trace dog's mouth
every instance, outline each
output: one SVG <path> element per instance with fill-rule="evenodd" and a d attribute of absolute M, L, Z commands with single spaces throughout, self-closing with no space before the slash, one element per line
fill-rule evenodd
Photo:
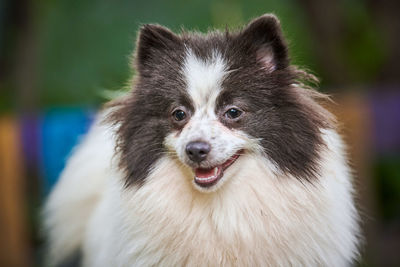
<path fill-rule="evenodd" d="M 205 169 L 203 168 L 198 168 L 194 169 L 195 176 L 194 178 L 194 182 L 201 187 L 206 188 L 210 187 L 218 183 L 219 180 L 223 177 L 224 173 L 224 171 L 234 163 L 239 157 L 242 152 L 242 151 L 243 150 L 239 151 L 222 164 L 214 167 Z"/>

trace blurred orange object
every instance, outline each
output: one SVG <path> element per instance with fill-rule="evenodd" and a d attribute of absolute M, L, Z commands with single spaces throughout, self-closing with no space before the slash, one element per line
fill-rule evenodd
<path fill-rule="evenodd" d="M 29 266 L 29 251 L 26 218 L 25 219 L 26 211 L 24 192 L 25 190 L 22 169 L 23 165 L 19 139 L 19 128 L 16 120 L 11 117 L 1 117 L 0 120 L 0 266 L 16 266 L 20 267 Z"/>

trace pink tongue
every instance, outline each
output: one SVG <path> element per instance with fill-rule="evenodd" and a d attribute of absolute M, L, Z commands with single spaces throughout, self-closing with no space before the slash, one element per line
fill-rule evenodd
<path fill-rule="evenodd" d="M 214 169 L 216 168 L 208 169 L 202 169 L 198 168 L 196 169 L 195 170 L 195 176 L 199 178 L 207 178 L 213 176 L 214 176 Z"/>

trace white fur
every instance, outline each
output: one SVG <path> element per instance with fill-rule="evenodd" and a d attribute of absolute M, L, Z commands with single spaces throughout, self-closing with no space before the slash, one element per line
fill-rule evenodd
<path fill-rule="evenodd" d="M 205 61 L 197 57 L 191 50 L 187 50 L 182 72 L 187 82 L 187 89 L 195 104 L 196 108 L 205 107 L 212 110 L 215 106 L 215 101 L 221 89 L 221 85 L 224 78 L 228 73 L 226 64 L 218 51 L 213 51 L 211 59 Z"/>
<path fill-rule="evenodd" d="M 109 151 L 114 144 L 113 138 L 104 139 L 105 127 L 95 127 L 72 159 L 47 205 L 47 225 L 53 226 L 51 233 L 54 260 L 59 259 L 81 243 L 84 253 L 84 266 L 233 266 L 347 266 L 357 255 L 357 214 L 353 205 L 350 173 L 343 155 L 343 146 L 339 136 L 334 131 L 323 131 L 323 136 L 328 148 L 321 153 L 322 175 L 314 186 L 300 181 L 292 177 L 276 177 L 263 158 L 254 154 L 248 154 L 239 158 L 224 174 L 231 178 L 217 191 L 212 194 L 204 194 L 195 189 L 188 177 L 192 175 L 181 163 L 166 156 L 158 161 L 143 187 L 123 188 L 122 176 L 114 165 L 107 174 L 104 166 L 111 166 L 110 155 L 105 162 L 99 151 Z M 96 165 L 82 175 L 82 171 L 88 164 Z"/>
<path fill-rule="evenodd" d="M 96 122 L 89 133 L 84 139 L 81 145 L 75 149 L 73 156 L 68 162 L 60 177 L 59 181 L 51 193 L 47 201 L 43 211 L 44 223 L 45 230 L 48 237 L 48 243 L 49 257 L 48 262 L 51 266 L 60 261 L 72 253 L 84 242 L 84 236 L 86 232 L 87 223 L 105 190 L 104 185 L 106 180 L 114 175 L 109 172 L 114 152 L 114 144 L 111 130 L 107 127 Z"/>

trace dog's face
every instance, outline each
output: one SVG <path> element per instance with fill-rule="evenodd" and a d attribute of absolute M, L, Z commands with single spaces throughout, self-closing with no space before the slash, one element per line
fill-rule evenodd
<path fill-rule="evenodd" d="M 190 105 L 178 104 L 173 105 L 171 109 L 171 121 L 176 128 L 166 136 L 165 143 L 169 151 L 176 154 L 181 162 L 192 168 L 194 173 L 193 181 L 196 188 L 202 191 L 214 190 L 223 184 L 224 171 L 246 150 L 253 150 L 256 143 L 246 133 L 239 129 L 239 124 L 246 116 L 246 107 L 241 103 L 235 101 L 228 104 L 224 103 L 219 98 L 223 89 L 223 82 L 228 74 L 228 67 L 223 57 L 218 50 L 213 51 L 206 59 L 196 56 L 194 52 L 187 48 L 182 68 L 182 78 L 185 82 L 185 89 Z"/>
<path fill-rule="evenodd" d="M 136 66 L 138 73 L 135 87 L 131 94 L 112 115 L 113 119 L 119 123 L 118 144 L 121 155 L 121 167 L 126 170 L 127 184 L 142 184 L 160 157 L 173 157 L 194 172 L 190 178 L 197 189 L 204 192 L 214 191 L 231 178 L 224 175 L 224 171 L 239 160 L 242 154 L 253 154 L 269 161 L 276 171 L 289 174 L 300 179 L 311 179 L 318 169 L 318 150 L 321 143 L 319 130 L 327 125 L 327 119 L 321 107 L 315 103 L 309 93 L 299 87 L 299 71 L 289 65 L 287 47 L 283 38 L 278 20 L 274 16 L 265 15 L 254 20 L 242 30 L 234 33 L 213 32 L 206 35 L 185 33 L 176 35 L 167 29 L 157 25 L 146 25 L 141 29 L 137 45 Z"/>

